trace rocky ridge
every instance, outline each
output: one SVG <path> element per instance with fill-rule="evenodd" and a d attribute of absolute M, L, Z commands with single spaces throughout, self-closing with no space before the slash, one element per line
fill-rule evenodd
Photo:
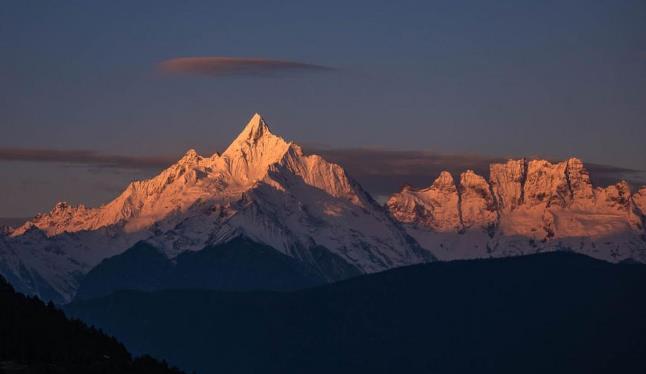
<path fill-rule="evenodd" d="M 644 232 L 644 218 L 646 214 L 646 186 L 633 194 L 628 183 L 622 181 L 604 188 L 592 186 L 589 175 L 580 159 L 573 158 L 556 164 L 545 160 L 510 160 L 505 163 L 491 165 L 489 181 L 471 171 L 462 172 L 458 186 L 448 172 L 442 172 L 430 187 L 418 190 L 407 186 L 390 197 L 386 205 L 392 216 L 406 226 L 407 231 L 439 259 L 475 258 L 533 253 L 552 250 L 571 250 L 613 262 L 628 260 L 646 262 L 646 236 Z"/>

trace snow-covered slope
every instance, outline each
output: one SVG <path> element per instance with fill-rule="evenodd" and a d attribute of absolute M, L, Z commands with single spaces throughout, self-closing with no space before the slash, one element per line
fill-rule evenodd
<path fill-rule="evenodd" d="M 593 188 L 583 164 L 577 158 L 554 164 L 541 160 L 513 160 L 503 164 L 491 165 L 489 181 L 471 171 L 463 172 L 457 181 L 446 171 L 428 188 L 419 190 L 407 187 L 391 197 L 385 210 L 347 176 L 343 168 L 316 155 L 305 155 L 299 146 L 272 134 L 264 120 L 257 113 L 223 153 L 205 157 L 191 149 L 176 163 L 151 179 L 133 182 L 114 200 L 95 208 L 58 203 L 50 213 L 38 215 L 18 228 L 0 230 L 0 271 L 19 291 L 59 302 L 71 300 L 83 276 L 104 259 L 120 254 L 143 239 L 172 259 L 186 251 L 197 251 L 241 237 L 266 245 L 307 264 L 327 280 L 336 280 L 352 274 L 373 272 L 431 260 L 514 255 L 559 249 L 568 249 L 611 261 L 632 260 L 646 262 L 646 236 L 643 229 L 646 210 L 646 187 L 631 195 L 630 187 L 624 182 L 604 188 Z"/>
<path fill-rule="evenodd" d="M 511 160 L 503 164 L 490 165 L 490 182 L 470 171 L 461 174 L 459 187 L 455 185 L 449 173 L 443 172 L 430 188 L 417 190 L 408 187 L 390 197 L 386 205 L 394 218 L 405 224 L 407 231 L 440 260 L 515 255 L 562 249 L 575 251 L 613 262 L 628 260 L 646 262 L 646 237 L 644 229 L 644 217 L 646 213 L 646 186 L 631 196 L 630 186 L 623 181 L 605 188 L 593 188 L 587 171 L 580 160 L 573 158 L 556 164 L 543 160 Z"/>
<path fill-rule="evenodd" d="M 431 258 L 403 229 L 354 182 L 348 177 L 340 166 L 328 162 L 316 155 L 305 155 L 299 146 L 272 134 L 264 120 L 257 113 L 229 147 L 221 154 L 203 157 L 191 149 L 176 163 L 149 180 L 133 182 L 114 200 L 98 208 L 76 207 L 61 202 L 49 213 L 39 215 L 18 228 L 0 237 L 0 272 L 11 281 L 18 290 L 58 301 L 67 301 L 73 296 L 80 278 L 103 259 L 121 253 L 141 239 L 163 250 L 167 256 L 173 257 L 184 251 L 197 250 L 241 236 L 266 244 L 288 255 L 317 267 L 330 280 L 342 278 L 344 274 L 338 270 L 349 266 L 364 272 L 373 272 L 399 266 L 427 261 Z"/>

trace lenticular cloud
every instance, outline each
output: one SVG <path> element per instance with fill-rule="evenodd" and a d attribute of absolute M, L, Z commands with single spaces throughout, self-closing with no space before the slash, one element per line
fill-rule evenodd
<path fill-rule="evenodd" d="M 162 71 L 170 73 L 186 73 L 210 76 L 263 75 L 275 75 L 279 73 L 308 72 L 317 72 L 333 70 L 332 68 L 324 66 L 299 62 L 258 58 L 216 57 L 183 57 L 166 60 L 160 63 L 159 67 Z"/>

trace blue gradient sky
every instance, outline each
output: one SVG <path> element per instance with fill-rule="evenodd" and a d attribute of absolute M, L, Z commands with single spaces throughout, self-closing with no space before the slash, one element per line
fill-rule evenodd
<path fill-rule="evenodd" d="M 642 1 L 515 1 L 323 2 L 252 1 L 220 2 L 168 1 L 5 1 L 0 12 L 0 148 L 86 149 L 108 154 L 176 157 L 190 147 L 208 155 L 225 147 L 255 111 L 267 117 L 274 132 L 297 142 L 342 147 L 374 147 L 481 155 L 496 157 L 538 155 L 554 158 L 577 156 L 589 162 L 646 170 L 646 3 Z M 114 194 L 132 176 L 133 171 L 104 171 L 49 163 L 0 161 L 0 216 L 24 216 L 49 209 L 54 202 L 61 199 L 98 204 Z M 223 77 L 165 73 L 156 66 L 164 60 L 188 56 L 221 56 L 269 58 L 328 66 L 337 70 Z"/>

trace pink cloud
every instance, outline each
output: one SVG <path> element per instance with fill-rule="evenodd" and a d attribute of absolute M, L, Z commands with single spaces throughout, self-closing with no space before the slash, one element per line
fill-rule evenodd
<path fill-rule="evenodd" d="M 158 66 L 162 71 L 169 73 L 186 73 L 210 76 L 220 76 L 251 75 L 258 76 L 275 75 L 279 73 L 330 71 L 335 69 L 325 66 L 299 62 L 258 58 L 247 58 L 206 56 L 204 57 L 185 57 L 169 59 L 161 62 Z"/>

